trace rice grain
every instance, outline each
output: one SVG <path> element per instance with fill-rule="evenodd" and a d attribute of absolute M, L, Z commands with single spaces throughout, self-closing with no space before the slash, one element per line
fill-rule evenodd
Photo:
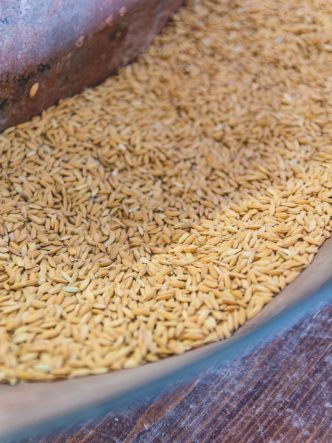
<path fill-rule="evenodd" d="M 332 4 L 326 0 L 267 0 L 256 4 L 242 0 L 190 0 L 141 58 L 101 85 L 62 102 L 31 121 L 9 129 L 0 136 L 0 381 L 10 383 L 82 376 L 135 366 L 226 338 L 257 313 L 311 262 L 318 249 L 330 235 L 332 227 L 332 69 L 331 36 Z M 29 92 L 32 98 L 39 90 L 35 83 Z"/>

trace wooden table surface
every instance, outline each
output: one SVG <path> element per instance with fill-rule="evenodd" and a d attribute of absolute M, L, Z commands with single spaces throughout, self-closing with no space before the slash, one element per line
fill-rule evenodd
<path fill-rule="evenodd" d="M 108 411 L 105 415 L 93 414 L 88 419 L 44 435 L 27 436 L 21 440 L 10 439 L 7 443 L 125 443 L 134 442 L 149 443 L 180 442 L 201 443 L 205 442 L 268 443 L 294 442 L 327 443 L 332 442 L 332 321 L 332 305 L 326 305 L 275 339 L 245 357 L 234 360 L 225 367 L 212 367 L 190 383 L 170 385 L 157 395 L 137 402 L 124 410 Z"/>

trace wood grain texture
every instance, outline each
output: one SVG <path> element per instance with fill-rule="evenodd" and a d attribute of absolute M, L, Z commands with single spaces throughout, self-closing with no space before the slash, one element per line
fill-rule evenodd
<path fill-rule="evenodd" d="M 168 386 L 159 395 L 146 399 L 140 404 L 134 404 L 131 408 L 115 412 L 109 411 L 104 415 L 93 415 L 88 419 L 46 435 L 28 436 L 21 440 L 11 440 L 7 443 L 102 443 L 106 442 L 123 443 L 156 443 L 181 442 L 202 443 L 212 442 L 263 443 L 268 442 L 327 443 L 332 441 L 331 423 L 332 417 L 332 382 L 331 378 L 332 366 L 332 305 L 327 305 L 285 332 L 281 336 L 242 359 L 238 359 L 222 368 L 214 367 L 204 372 L 191 383 L 175 386 Z"/>

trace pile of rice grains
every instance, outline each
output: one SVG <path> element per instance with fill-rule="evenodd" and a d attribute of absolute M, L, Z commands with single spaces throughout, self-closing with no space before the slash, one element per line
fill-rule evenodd
<path fill-rule="evenodd" d="M 7 130 L 0 137 L 1 161 L 0 202 L 0 381 L 14 383 L 20 380 L 43 380 L 105 373 L 111 370 L 133 367 L 225 338 L 260 311 L 311 262 L 319 248 L 330 235 L 332 224 L 331 176 L 332 144 L 332 6 L 329 0 L 266 0 L 260 3 L 249 0 L 190 0 L 137 63 L 130 65 L 98 87 L 68 99 L 29 122 Z"/>

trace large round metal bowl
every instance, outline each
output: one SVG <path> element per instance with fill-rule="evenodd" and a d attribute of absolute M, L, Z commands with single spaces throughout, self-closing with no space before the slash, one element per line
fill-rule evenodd
<path fill-rule="evenodd" d="M 51 0 L 35 0 L 31 2 L 17 2 L 13 0 L 5 0 L 0 7 L 0 130 L 28 119 L 63 97 L 77 93 L 85 87 L 97 84 L 121 66 L 127 63 L 144 50 L 182 1 L 175 0 L 89 0 L 58 2 Z M 260 313 L 242 327 L 229 339 L 134 369 L 123 370 L 103 375 L 46 383 L 22 383 L 15 386 L 0 385 L 0 440 L 6 435 L 23 432 L 29 428 L 41 428 L 62 420 L 70 420 L 88 412 L 92 408 L 116 407 L 127 404 L 149 390 L 158 389 L 165 383 L 183 377 L 191 377 L 216 362 L 228 362 L 234 357 L 247 352 L 264 340 L 270 339 L 284 327 L 293 323 L 321 303 L 332 301 L 332 238 L 323 245 L 312 264 L 292 283 L 288 286 Z M 35 96 L 36 88 L 40 89 Z"/>

